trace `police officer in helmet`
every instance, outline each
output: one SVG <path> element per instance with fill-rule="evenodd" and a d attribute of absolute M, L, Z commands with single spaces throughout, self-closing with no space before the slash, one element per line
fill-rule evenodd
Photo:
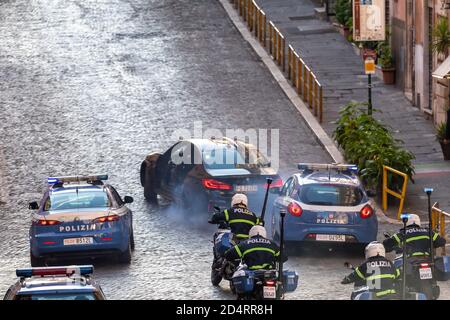
<path fill-rule="evenodd" d="M 398 297 L 395 288 L 395 281 L 400 275 L 400 271 L 396 269 L 392 262 L 385 258 L 385 249 L 382 243 L 375 241 L 368 244 L 365 249 L 365 256 L 366 260 L 359 266 L 354 269 L 354 272 L 347 276 L 342 280 L 341 284 L 346 284 L 355 283 L 355 286 L 363 287 L 367 286 L 377 299 L 392 299 Z"/>
<path fill-rule="evenodd" d="M 405 234 L 406 238 L 404 240 L 403 229 L 398 233 L 387 239 L 383 243 L 387 252 L 389 252 L 397 248 L 401 249 L 403 246 L 403 241 L 406 240 L 406 256 L 409 258 L 427 260 L 430 255 L 430 244 L 429 229 L 421 227 L 420 217 L 415 214 L 411 214 L 407 220 Z M 434 248 L 442 247 L 445 246 L 446 240 L 438 234 L 432 231 L 433 244 Z"/>
<path fill-rule="evenodd" d="M 280 254 L 279 247 L 272 241 L 266 238 L 267 236 L 265 228 L 262 226 L 258 225 L 253 227 L 252 227 L 249 233 L 249 239 L 241 242 L 229 250 L 225 254 L 225 258 L 229 261 L 240 259 L 250 270 L 270 270 L 275 268 L 277 260 Z M 283 260 L 287 260 L 285 257 Z"/>
<path fill-rule="evenodd" d="M 214 214 L 211 219 L 211 223 L 219 224 L 225 221 L 229 226 L 236 240 L 239 241 L 244 240 L 249 238 L 249 232 L 251 228 L 261 223 L 256 214 L 251 211 L 247 209 L 248 203 L 248 197 L 244 194 L 236 194 L 232 197 L 231 204 L 231 208 Z"/>

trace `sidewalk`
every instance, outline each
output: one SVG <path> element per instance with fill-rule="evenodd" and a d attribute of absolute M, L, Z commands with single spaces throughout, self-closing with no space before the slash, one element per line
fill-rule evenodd
<path fill-rule="evenodd" d="M 296 51 L 300 53 L 306 64 L 310 66 L 324 87 L 324 121 L 322 125 L 327 134 L 331 136 L 335 126 L 332 122 L 337 119 L 340 108 L 351 101 L 367 101 L 367 78 L 364 74 L 364 68 L 362 58 L 356 54 L 352 45 L 341 35 L 334 28 L 330 23 L 318 19 L 315 15 L 314 9 L 316 5 L 308 0 L 255 0 L 286 38 L 286 43 L 291 44 Z M 435 138 L 435 130 L 431 120 L 407 100 L 402 91 L 393 86 L 386 85 L 379 79 L 375 77 L 373 85 L 373 107 L 383 112 L 374 115 L 385 124 L 391 127 L 395 137 L 404 141 L 404 147 L 413 153 L 416 157 L 414 162 L 416 169 L 415 184 L 409 183 L 407 197 L 404 210 L 412 213 L 427 214 L 427 203 L 423 188 L 429 186 L 434 188 L 432 202 L 438 201 L 442 209 L 450 212 L 450 162 L 444 162 L 440 147 Z M 398 207 L 395 200 L 388 213 L 389 217 L 395 217 Z"/>

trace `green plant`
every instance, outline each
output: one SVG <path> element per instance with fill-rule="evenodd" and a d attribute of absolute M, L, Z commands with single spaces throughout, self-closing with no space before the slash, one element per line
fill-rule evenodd
<path fill-rule="evenodd" d="M 378 44 L 377 48 L 378 60 L 378 64 L 384 69 L 392 68 L 394 67 L 394 63 L 391 48 L 387 41 L 383 41 Z"/>
<path fill-rule="evenodd" d="M 446 131 L 447 133 L 447 123 L 445 122 L 441 122 L 436 128 L 436 137 L 438 141 L 442 142 L 446 140 L 447 140 Z"/>
<path fill-rule="evenodd" d="M 346 26 L 349 30 L 349 35 L 347 39 L 349 42 L 353 42 L 353 17 L 351 17 L 347 20 L 346 25 Z"/>
<path fill-rule="evenodd" d="M 344 26 L 346 26 L 348 21 L 352 16 L 352 0 L 337 0 L 335 5 L 336 19 L 338 23 Z"/>
<path fill-rule="evenodd" d="M 339 146 L 343 149 L 346 160 L 351 163 L 357 164 L 360 171 L 360 175 L 365 183 L 369 186 L 376 189 L 380 184 L 383 172 L 383 165 L 391 167 L 405 173 L 412 179 L 414 172 L 414 168 L 412 164 L 414 157 L 410 152 L 405 150 L 400 147 L 401 141 L 394 139 L 388 128 L 366 113 L 367 104 L 361 103 L 350 103 L 340 111 L 340 117 L 337 121 L 337 127 L 333 135 Z M 390 187 L 399 190 L 403 182 L 389 174 L 388 181 Z"/>
<path fill-rule="evenodd" d="M 434 27 L 432 34 L 433 38 L 433 41 L 431 45 L 432 51 L 435 52 L 443 54 L 447 54 L 448 49 L 450 45 L 450 32 L 448 29 L 448 23 L 447 18 L 440 18 L 438 22 Z"/>

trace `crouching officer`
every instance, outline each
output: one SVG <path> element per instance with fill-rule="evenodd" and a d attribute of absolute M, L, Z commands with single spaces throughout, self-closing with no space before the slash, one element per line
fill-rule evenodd
<path fill-rule="evenodd" d="M 355 283 L 355 286 L 363 287 L 365 286 L 369 288 L 369 291 L 373 293 L 377 299 L 394 299 L 398 297 L 395 287 L 396 280 L 400 275 L 400 271 L 394 266 L 392 262 L 385 258 L 385 249 L 382 243 L 375 241 L 368 244 L 365 249 L 365 255 L 366 261 L 354 269 L 354 272 L 344 278 L 341 284 Z M 352 300 L 354 297 L 352 294 Z"/>
<path fill-rule="evenodd" d="M 418 260 L 424 259 L 428 259 L 430 255 L 430 244 L 429 229 L 421 227 L 420 216 L 411 213 L 406 224 L 405 237 L 403 234 L 403 228 L 399 232 L 383 242 L 387 252 L 389 252 L 397 248 L 401 249 L 403 246 L 403 238 L 406 237 L 406 258 L 414 258 Z M 446 240 L 434 231 L 432 234 L 433 244 L 434 248 L 442 247 L 446 245 Z M 415 259 L 410 259 L 411 261 Z"/>
<path fill-rule="evenodd" d="M 210 223 L 221 224 L 219 223 L 225 222 L 229 225 L 230 229 L 237 241 L 245 240 L 249 238 L 249 233 L 250 229 L 260 223 L 259 219 L 256 214 L 251 211 L 247 209 L 248 203 L 248 197 L 244 194 L 236 194 L 232 197 L 231 204 L 231 208 L 215 214 L 211 217 Z"/>
<path fill-rule="evenodd" d="M 268 270 L 275 269 L 280 252 L 279 247 L 272 241 L 266 238 L 267 236 L 265 228 L 259 225 L 251 228 L 249 235 L 250 238 L 242 242 L 230 249 L 225 253 L 225 258 L 229 261 L 240 259 L 246 265 L 249 270 L 260 270 L 264 269 Z"/>

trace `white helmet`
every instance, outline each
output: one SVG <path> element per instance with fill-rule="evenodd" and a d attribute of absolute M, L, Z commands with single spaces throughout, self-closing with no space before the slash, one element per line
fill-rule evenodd
<path fill-rule="evenodd" d="M 420 217 L 418 215 L 414 214 L 410 214 L 408 220 L 406 224 L 406 226 L 409 226 L 415 224 L 419 226 L 421 226 L 421 224 Z"/>
<path fill-rule="evenodd" d="M 385 250 L 384 245 L 376 241 L 373 241 L 366 246 L 365 251 L 365 258 L 368 259 L 372 257 L 379 256 L 385 257 Z"/>
<path fill-rule="evenodd" d="M 236 205 L 241 204 L 247 207 L 248 205 L 248 199 L 246 195 L 244 194 L 239 193 L 237 194 L 236 194 L 232 197 L 231 204 L 232 207 Z"/>
<path fill-rule="evenodd" d="M 251 228 L 249 232 L 249 236 L 250 238 L 254 237 L 258 235 L 264 238 L 268 237 L 267 236 L 267 233 L 265 228 L 263 226 L 257 225 Z"/>

